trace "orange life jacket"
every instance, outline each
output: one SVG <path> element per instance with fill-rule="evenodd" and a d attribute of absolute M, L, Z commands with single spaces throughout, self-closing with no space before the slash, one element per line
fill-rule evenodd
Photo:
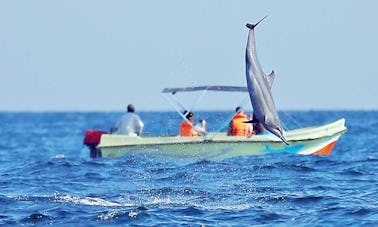
<path fill-rule="evenodd" d="M 248 124 L 243 122 L 248 121 L 247 115 L 242 113 L 237 113 L 231 122 L 231 126 L 230 133 L 232 136 L 249 136 L 251 132 L 251 129 Z"/>
<path fill-rule="evenodd" d="M 181 121 L 180 128 L 180 136 L 186 136 L 184 137 L 193 136 L 198 136 L 198 132 L 196 132 L 193 128 L 193 127 L 189 122 L 185 121 L 183 121 L 182 123 Z"/>

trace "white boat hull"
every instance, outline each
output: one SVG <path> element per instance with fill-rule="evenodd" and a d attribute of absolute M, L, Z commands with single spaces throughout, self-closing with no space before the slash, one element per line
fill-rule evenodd
<path fill-rule="evenodd" d="M 276 137 L 272 135 L 257 135 L 250 137 L 244 137 L 228 136 L 224 133 L 210 133 L 205 137 L 182 137 L 178 136 L 146 137 L 135 137 L 120 135 L 105 134 L 101 136 L 101 140 L 98 146 L 102 153 L 102 157 L 117 157 L 125 155 L 135 155 L 142 154 L 166 158 L 192 158 L 199 159 L 218 160 L 240 156 L 261 155 L 272 153 L 289 153 L 307 155 L 329 155 L 337 141 L 346 130 L 345 123 L 345 119 L 341 119 L 332 123 L 326 125 L 299 129 L 288 131 L 284 134 L 289 143 L 289 147 L 283 143 Z"/>

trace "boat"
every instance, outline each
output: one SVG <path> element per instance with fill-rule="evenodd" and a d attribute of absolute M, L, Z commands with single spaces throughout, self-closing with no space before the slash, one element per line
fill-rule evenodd
<path fill-rule="evenodd" d="M 304 155 L 329 155 L 340 137 L 346 130 L 345 123 L 345 119 L 340 119 L 336 121 L 322 126 L 304 128 L 287 131 L 285 135 L 289 144 L 288 146 L 274 136 L 269 134 L 261 135 L 255 135 L 250 137 L 234 136 L 227 136 L 226 133 L 210 133 L 203 137 L 188 137 L 172 136 L 150 137 L 129 136 L 105 134 L 102 135 L 98 147 L 101 151 L 103 157 L 117 157 L 125 155 L 149 155 L 166 158 L 191 158 L 213 160 L 219 160 L 241 156 L 263 155 L 273 153 L 288 153 Z"/>
<path fill-rule="evenodd" d="M 249 137 L 243 136 L 229 136 L 224 132 L 210 132 L 203 136 L 193 137 L 182 137 L 178 135 L 172 136 L 131 136 L 111 134 L 101 131 L 96 134 L 97 140 L 91 142 L 98 142 L 97 149 L 101 152 L 101 156 L 107 158 L 128 155 L 145 155 L 166 158 L 175 158 L 180 159 L 187 158 L 194 159 L 219 160 L 243 156 L 262 155 L 276 153 L 287 153 L 303 155 L 330 155 L 337 141 L 346 130 L 345 119 L 343 118 L 324 125 L 287 130 L 284 134 L 289 146 L 282 142 L 281 139 L 270 133 L 259 135 L 254 135 Z M 247 87 L 227 86 L 198 86 L 196 87 L 170 88 L 163 89 L 162 94 L 169 96 L 173 96 L 177 93 L 184 92 L 209 91 L 224 92 L 248 92 Z M 182 111 L 177 108 L 177 112 L 182 116 Z M 181 105 L 179 103 L 176 107 Z"/>

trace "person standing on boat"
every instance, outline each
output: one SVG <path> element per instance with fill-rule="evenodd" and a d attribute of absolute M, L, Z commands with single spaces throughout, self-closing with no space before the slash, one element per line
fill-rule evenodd
<path fill-rule="evenodd" d="M 186 118 L 186 120 L 185 120 L 180 123 L 180 133 L 179 131 L 180 136 L 186 137 L 195 136 L 199 136 L 199 132 L 195 130 L 193 126 L 194 126 L 194 114 L 191 112 L 186 111 L 185 110 L 184 115 Z"/>
<path fill-rule="evenodd" d="M 144 124 L 141 120 L 139 116 L 135 113 L 135 108 L 133 104 L 129 104 L 127 107 L 127 113 L 120 117 L 117 122 L 115 126 L 116 127 L 112 129 L 112 133 L 115 134 L 120 134 L 134 136 L 140 136 L 143 130 Z"/>
<path fill-rule="evenodd" d="M 235 113 L 236 111 L 236 113 L 230 123 L 229 126 L 227 135 L 232 136 L 251 136 L 253 131 L 253 129 L 252 124 L 248 123 L 244 123 L 250 120 L 248 119 L 247 115 L 243 112 L 245 111 L 240 107 L 236 107 Z"/>

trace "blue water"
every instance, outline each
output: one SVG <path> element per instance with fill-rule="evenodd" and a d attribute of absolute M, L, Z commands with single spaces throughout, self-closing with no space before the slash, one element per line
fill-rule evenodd
<path fill-rule="evenodd" d="M 378 112 L 370 111 L 320 111 L 298 112 L 280 112 L 287 129 L 327 123 L 342 117 L 346 118 L 348 130 L 341 138 L 330 156 L 304 156 L 288 154 L 277 154 L 234 158 L 220 161 L 196 160 L 166 160 L 141 156 L 127 156 L 111 159 L 90 159 L 88 149 L 81 144 L 86 129 L 110 129 L 121 113 L 0 113 L 1 132 L 0 149 L 0 225 L 17 226 L 45 226 L 51 224 L 55 226 L 246 226 L 254 225 L 311 226 L 378 226 Z M 145 134 L 151 135 L 166 134 L 176 134 L 179 117 L 172 112 L 142 112 L 141 116 L 145 123 Z M 230 113 L 221 112 L 202 112 L 196 116 L 206 118 L 209 130 L 217 130 Z"/>

